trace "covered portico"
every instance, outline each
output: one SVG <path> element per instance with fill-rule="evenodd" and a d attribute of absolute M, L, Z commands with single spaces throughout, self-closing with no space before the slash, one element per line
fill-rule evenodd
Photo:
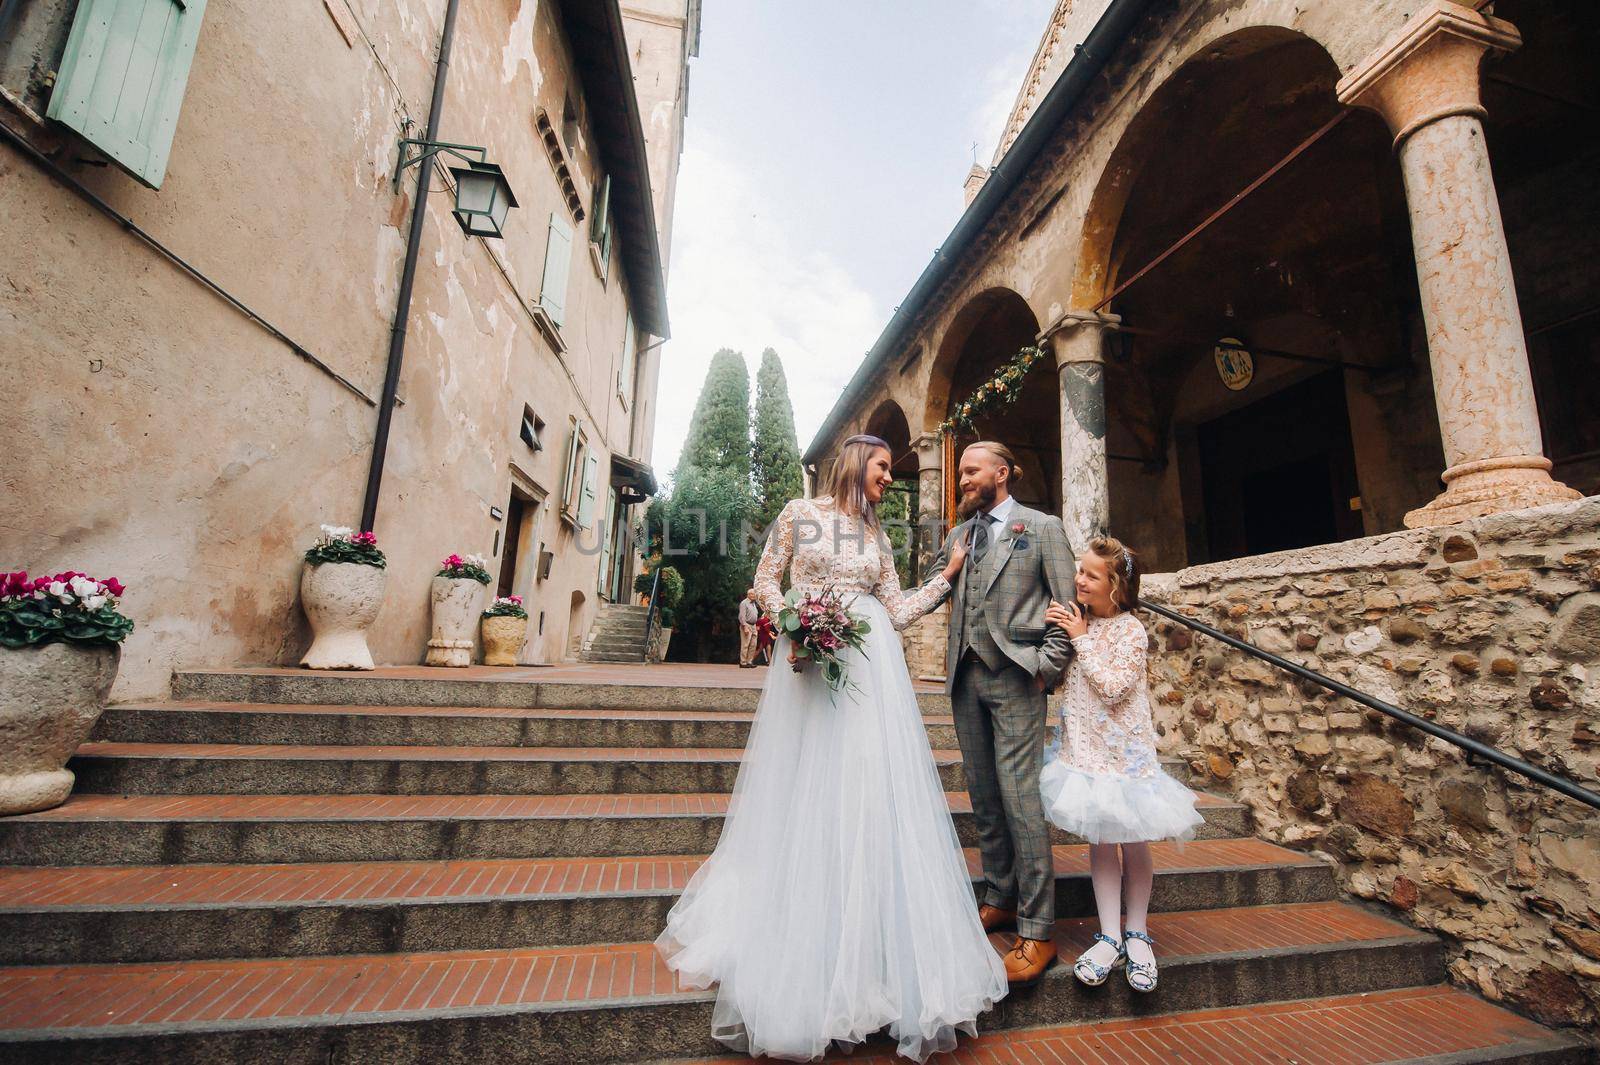
<path fill-rule="evenodd" d="M 920 517 L 948 521 L 954 498 L 952 458 L 971 439 L 994 436 L 1014 445 L 1024 465 L 1023 501 L 1061 514 L 1076 546 L 1107 529 L 1137 545 L 1154 571 L 1431 525 L 1575 498 L 1600 486 L 1600 443 L 1582 412 L 1600 407 L 1600 304 L 1590 263 L 1598 250 L 1595 105 L 1581 72 L 1600 39 L 1596 13 L 1502 0 L 1496 17 L 1448 0 L 1415 6 L 1368 0 L 1346 4 L 1195 5 L 1180 19 L 1164 5 L 1114 2 L 1012 145 L 863 364 L 804 458 L 813 466 L 891 400 L 910 422 L 897 470 L 916 474 Z M 1012 402 L 979 411 L 969 431 L 939 435 L 938 426 L 1025 345 L 1045 348 Z"/>

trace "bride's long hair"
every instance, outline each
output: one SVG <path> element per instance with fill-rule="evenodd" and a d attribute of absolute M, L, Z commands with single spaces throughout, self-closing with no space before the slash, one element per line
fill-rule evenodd
<path fill-rule="evenodd" d="M 859 515 L 871 530 L 878 531 L 877 505 L 868 500 L 865 491 L 868 464 L 873 453 L 878 450 L 890 451 L 888 443 L 877 436 L 862 434 L 850 437 L 844 441 L 832 465 L 825 493 L 840 511 L 853 515 Z"/>

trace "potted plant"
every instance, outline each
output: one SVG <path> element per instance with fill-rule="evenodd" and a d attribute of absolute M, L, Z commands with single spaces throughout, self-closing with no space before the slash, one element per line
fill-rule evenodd
<path fill-rule="evenodd" d="M 427 666 L 464 667 L 471 665 L 475 629 L 481 606 L 482 590 L 490 581 L 485 559 L 479 556 L 450 554 L 442 563 L 431 583 L 432 630 L 425 661 Z"/>
<path fill-rule="evenodd" d="M 115 578 L 99 580 L 71 571 L 32 579 L 24 572 L 0 574 L 0 815 L 17 814 L 47 809 L 61 804 L 70 793 L 75 776 L 64 765 L 92 729 L 105 706 L 118 669 L 120 644 L 133 629 L 133 622 L 116 609 L 124 588 Z"/>
<path fill-rule="evenodd" d="M 482 633 L 484 648 L 484 664 L 492 666 L 513 666 L 517 664 L 517 656 L 526 637 L 528 617 L 520 596 L 496 597 L 491 607 L 482 613 Z"/>
<path fill-rule="evenodd" d="M 305 553 L 301 584 L 302 603 L 314 634 L 313 643 L 300 662 L 305 668 L 369 670 L 375 668 L 365 634 L 376 618 L 382 605 L 386 574 L 386 560 L 372 532 L 322 525 L 323 536 Z"/>

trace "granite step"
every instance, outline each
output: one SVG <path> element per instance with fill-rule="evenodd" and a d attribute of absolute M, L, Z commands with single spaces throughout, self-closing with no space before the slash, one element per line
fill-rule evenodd
<path fill-rule="evenodd" d="M 1575 1065 L 1592 1060 L 1590 1048 L 1577 1037 L 1552 1032 L 1524 1018 L 1444 985 L 1368 993 L 991 1033 L 963 1041 L 955 1055 L 930 1058 L 937 1065 L 953 1060 L 963 1065 L 1102 1065 L 1126 1063 L 1249 1062 L 1276 1065 L 1376 1065 L 1403 1062 L 1413 1065 L 1462 1065 L 1499 1062 L 1521 1065 Z M 893 1065 L 906 1060 L 881 1046 L 851 1054 L 828 1055 L 820 1061 L 853 1065 Z M 742 1056 L 725 1055 L 677 1061 L 670 1065 L 719 1065 L 748 1060 Z"/>
<path fill-rule="evenodd" d="M 315 671 L 268 667 L 250 669 L 176 672 L 172 684 L 173 698 L 227 702 L 412 706 L 715 711 L 751 711 L 756 708 L 764 675 L 761 670 L 729 671 L 738 683 L 711 685 L 662 681 L 671 674 L 648 673 L 636 663 L 621 663 L 607 673 L 616 679 L 548 680 L 560 670 L 532 667 L 451 670 L 408 667 L 387 668 L 382 675 L 357 672 Z M 924 713 L 950 714 L 950 698 L 939 691 L 921 690 L 916 695 Z"/>
<path fill-rule="evenodd" d="M 0 1037 L 8 1063 L 73 1060 L 76 1064 L 159 1060 L 165 1064 L 272 1059 L 277 1064 L 362 1060 L 397 1065 L 450 1060 L 617 1062 L 718 1053 L 708 1036 L 712 994 L 679 990 L 650 942 L 563 947 L 117 965 L 24 966 L 0 969 Z M 1321 903 L 1153 914 L 1149 925 L 1162 950 L 1162 987 L 1154 996 L 1138 996 L 1119 980 L 1087 993 L 1061 963 L 1034 986 L 1014 991 L 983 1019 L 985 1031 L 1262 1004 L 1330 995 L 1380 992 L 1438 982 L 1445 974 L 1439 941 L 1345 903 Z M 1061 951 L 1071 958 L 1088 943 L 1096 922 L 1086 918 L 1060 921 L 1056 933 Z M 1462 1007 L 1491 1008 L 1467 999 Z"/>
<path fill-rule="evenodd" d="M 0 865 L 218 864 L 675 855 L 709 853 L 716 847 L 730 795 L 701 793 L 605 795 L 229 795 L 129 796 L 76 794 L 56 809 L 0 819 Z M 1196 835 L 1208 839 L 1245 836 L 1248 822 L 1245 806 L 1202 793 L 1196 803 L 1206 820 Z M 946 793 L 962 846 L 976 846 L 976 832 L 966 794 Z M 1056 830 L 1051 843 L 1062 846 L 1082 841 Z"/>
<path fill-rule="evenodd" d="M 80 794 L 199 795 L 215 794 L 302 795 L 551 795 L 647 793 L 663 794 L 732 792 L 743 754 L 738 748 L 383 746 L 246 744 L 150 744 L 93 742 L 82 745 L 68 765 L 77 775 L 76 789 Z M 958 792 L 966 787 L 958 751 L 933 751 L 944 789 Z"/>
<path fill-rule="evenodd" d="M 456 707 L 260 704 L 186 700 L 113 706 L 104 711 L 92 736 L 96 742 L 525 747 L 677 747 L 742 748 L 748 740 L 753 712 L 729 711 L 582 709 L 529 709 L 510 707 Z M 958 743 L 951 716 L 923 715 L 932 747 L 954 751 Z M 1163 768 L 1182 783 L 1190 780 L 1190 766 L 1181 759 L 1163 758 Z"/>
<path fill-rule="evenodd" d="M 432 951 L 588 944 L 651 939 L 664 925 L 667 912 L 704 858 L 698 855 L 601 859 L 494 860 L 250 865 L 35 867 L 0 869 L 0 965 L 98 963 Z M 1151 908 L 1159 912 L 1333 900 L 1338 890 L 1329 867 L 1304 855 L 1249 838 L 1153 845 L 1157 877 Z M 1083 916 L 1094 912 L 1086 846 L 1055 848 L 1057 906 L 1062 917 Z M 975 881 L 981 868 L 975 848 L 964 853 Z"/>

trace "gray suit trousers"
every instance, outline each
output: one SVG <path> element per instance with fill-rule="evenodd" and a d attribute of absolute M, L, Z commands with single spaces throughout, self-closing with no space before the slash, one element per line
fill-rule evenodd
<path fill-rule="evenodd" d="M 1051 940 L 1055 918 L 1054 872 L 1048 825 L 1043 809 L 1040 785 L 1048 710 L 1045 695 L 1037 689 L 1031 676 L 1010 661 L 994 672 L 970 654 L 956 665 L 952 697 L 954 720 L 979 840 L 985 882 L 984 903 L 1018 911 L 1018 931 L 1025 938 Z"/>

